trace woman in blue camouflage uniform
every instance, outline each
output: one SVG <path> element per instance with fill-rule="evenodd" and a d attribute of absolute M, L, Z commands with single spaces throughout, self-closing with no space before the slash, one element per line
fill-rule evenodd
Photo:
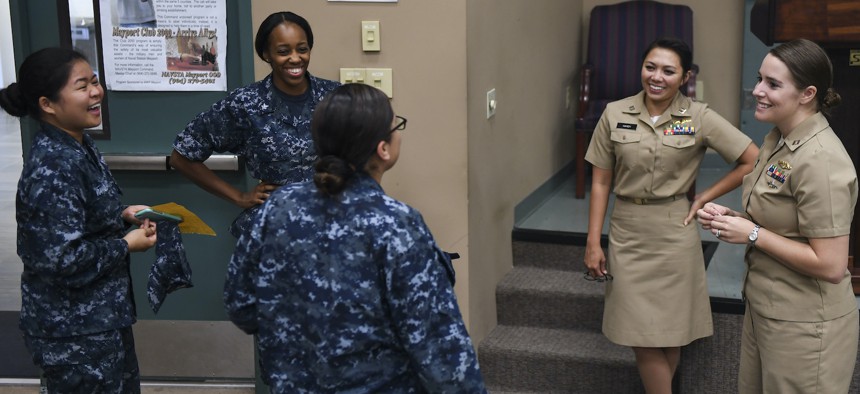
<path fill-rule="evenodd" d="M 310 126 L 312 114 L 318 102 L 340 83 L 314 77 L 307 70 L 314 42 L 311 27 L 305 19 L 291 12 L 279 12 L 271 15 L 262 22 L 256 34 L 255 46 L 258 56 L 272 67 L 272 73 L 263 80 L 235 90 L 227 97 L 217 102 L 208 110 L 200 114 L 176 137 L 170 162 L 173 167 L 205 190 L 244 209 L 231 226 L 230 232 L 237 237 L 247 231 L 254 214 L 272 191 L 285 184 L 310 180 L 313 174 L 313 164 L 317 157 L 312 141 Z M 230 152 L 244 157 L 250 175 L 261 182 L 245 193 L 226 182 L 202 163 L 214 152 Z"/>
<path fill-rule="evenodd" d="M 40 367 L 49 393 L 140 393 L 139 374 L 131 327 L 136 320 L 129 267 L 129 253 L 147 250 L 156 243 L 155 224 L 146 220 L 142 223 L 133 217 L 145 205 L 122 206 L 121 193 L 92 139 L 84 133 L 84 129 L 100 125 L 101 120 L 100 105 L 104 92 L 97 76 L 81 53 L 69 49 L 47 48 L 29 55 L 19 70 L 19 81 L 0 91 L 0 106 L 11 115 L 22 117 L 28 115 L 41 121 L 41 128 L 35 135 L 18 186 L 16 205 L 17 231 L 17 251 L 24 265 L 21 281 L 22 302 L 20 325 L 35 364 Z M 141 228 L 126 232 L 131 223 Z"/>
<path fill-rule="evenodd" d="M 254 220 L 251 230 L 240 237 L 231 261 L 224 292 L 226 308 L 232 321 L 245 332 L 258 335 L 263 377 L 274 393 L 350 392 L 355 393 L 485 393 L 474 349 L 461 317 L 453 290 L 454 272 L 449 257 L 439 249 L 418 211 L 386 195 L 380 185 L 383 174 L 393 166 L 399 157 L 404 118 L 395 117 L 385 93 L 367 85 L 349 84 L 340 87 L 318 105 L 313 122 L 313 138 L 321 157 L 315 167 L 314 180 L 282 187 L 273 193 Z"/>

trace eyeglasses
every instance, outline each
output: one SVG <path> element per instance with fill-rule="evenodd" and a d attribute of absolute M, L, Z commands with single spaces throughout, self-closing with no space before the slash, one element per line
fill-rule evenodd
<path fill-rule="evenodd" d="M 611 274 L 607 273 L 602 276 L 596 277 L 592 276 L 587 270 L 584 274 L 584 278 L 589 281 L 602 282 L 606 282 L 611 281 L 613 280 L 613 276 Z"/>
<path fill-rule="evenodd" d="M 399 116 L 395 116 L 396 120 L 396 125 L 395 127 L 391 129 L 391 134 L 392 133 L 397 130 L 405 130 L 407 121 L 407 119 L 403 117 Z"/>

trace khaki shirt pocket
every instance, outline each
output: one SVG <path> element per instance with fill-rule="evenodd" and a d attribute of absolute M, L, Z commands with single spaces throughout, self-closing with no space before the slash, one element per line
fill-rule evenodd
<path fill-rule="evenodd" d="M 642 150 L 640 143 L 642 137 L 641 133 L 624 129 L 616 129 L 611 131 L 610 136 L 616 156 L 616 163 L 623 168 L 634 168 L 637 164 Z"/>
<path fill-rule="evenodd" d="M 689 166 L 691 162 L 695 159 L 698 150 L 693 148 L 696 146 L 696 135 L 664 135 L 662 139 L 661 166 L 662 171 L 678 171 Z"/>

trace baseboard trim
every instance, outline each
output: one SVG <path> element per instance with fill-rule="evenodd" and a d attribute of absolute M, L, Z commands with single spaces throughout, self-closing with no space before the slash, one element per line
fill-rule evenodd
<path fill-rule="evenodd" d="M 743 315 L 745 312 L 745 304 L 742 300 L 719 297 L 710 297 L 712 313 Z"/>
<path fill-rule="evenodd" d="M 524 220 L 542 204 L 562 185 L 567 182 L 571 182 L 571 178 L 575 177 L 575 163 L 572 161 L 564 166 L 514 207 L 514 223 L 518 224 Z"/>

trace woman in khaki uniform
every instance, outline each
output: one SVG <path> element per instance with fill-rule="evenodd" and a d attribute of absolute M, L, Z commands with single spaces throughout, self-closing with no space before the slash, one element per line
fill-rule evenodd
<path fill-rule="evenodd" d="M 758 102 L 755 115 L 757 120 L 774 124 L 775 128 L 767 135 L 753 173 L 744 178 L 743 201 L 745 212 L 737 212 L 709 202 L 698 212 L 699 222 L 724 242 L 749 244 L 746 255 L 747 271 L 744 287 L 746 301 L 739 383 L 739 393 L 847 393 L 852 378 L 858 346 L 858 309 L 847 268 L 850 229 L 858 191 L 858 183 L 853 162 L 822 114 L 842 100 L 831 88 L 833 69 L 825 51 L 808 40 L 796 40 L 772 49 L 764 59 L 759 71 L 759 81 L 752 93 Z"/>
<path fill-rule="evenodd" d="M 651 44 L 643 57 L 641 76 L 643 90 L 638 95 L 608 104 L 596 128 L 585 158 L 594 165 L 585 264 L 591 277 L 601 277 L 609 273 L 614 279 L 607 283 L 603 332 L 613 342 L 633 348 L 641 377 L 647 393 L 670 393 L 672 379 L 680 358 L 680 347 L 696 339 L 712 335 L 712 323 L 701 243 L 697 226 L 688 226 L 695 212 L 704 204 L 739 186 L 744 175 L 751 171 L 758 150 L 749 138 L 703 103 L 695 102 L 679 93 L 679 88 L 688 80 L 692 63 L 692 53 L 684 42 L 674 39 L 660 39 Z M 716 150 L 726 162 L 738 162 L 736 167 L 690 202 L 684 196 L 695 180 L 699 166 L 708 148 Z M 610 222 L 608 260 L 599 244 L 611 189 L 617 196 Z"/>

